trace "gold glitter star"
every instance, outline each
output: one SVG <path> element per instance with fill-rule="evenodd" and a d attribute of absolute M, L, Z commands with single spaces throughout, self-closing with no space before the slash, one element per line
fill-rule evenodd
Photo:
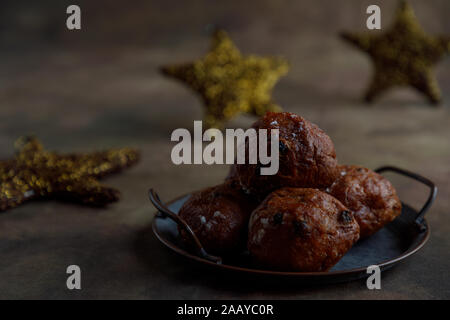
<path fill-rule="evenodd" d="M 72 201 L 94 206 L 103 206 L 119 199 L 119 191 L 101 184 L 96 180 L 108 174 L 117 172 L 137 162 L 139 155 L 137 151 L 129 148 L 115 149 L 87 154 L 76 154 L 60 155 L 56 153 L 45 151 L 37 139 L 32 137 L 20 138 L 16 143 L 17 152 L 14 158 L 0 162 L 0 212 L 15 207 L 29 200 L 41 198 L 52 198 Z"/>
<path fill-rule="evenodd" d="M 205 123 L 207 127 L 214 127 L 221 128 L 224 122 L 241 113 L 248 113 L 261 116 L 268 111 L 278 111 L 282 109 L 272 101 L 271 92 L 279 78 L 288 72 L 288 64 L 284 59 L 268 57 L 264 58 L 251 55 L 243 57 L 224 30 L 217 30 L 213 35 L 211 49 L 203 58 L 192 63 L 188 63 L 163 67 L 162 72 L 167 75 L 178 79 L 184 82 L 199 94 L 202 98 L 206 108 Z"/>
<path fill-rule="evenodd" d="M 440 102 L 441 96 L 439 88 L 432 71 L 432 67 L 447 54 L 450 52 L 450 37 L 432 37 L 427 35 L 420 26 L 410 5 L 405 1 L 401 1 L 393 25 L 385 33 L 379 34 L 368 33 L 364 34 L 343 33 L 341 37 L 367 53 L 372 59 L 375 69 L 373 77 L 365 96 L 366 101 L 370 102 L 384 91 L 395 86 L 411 86 L 426 95 L 430 102 L 435 104 Z"/>

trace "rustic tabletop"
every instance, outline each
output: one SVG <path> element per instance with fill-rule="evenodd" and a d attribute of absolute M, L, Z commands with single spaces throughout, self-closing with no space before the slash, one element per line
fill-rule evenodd
<path fill-rule="evenodd" d="M 307 299 L 311 298 L 344 299 L 429 299 L 450 298 L 450 211 L 450 58 L 439 64 L 435 71 L 443 93 L 444 103 L 439 107 L 429 106 L 423 97 L 409 89 L 402 88 L 389 92 L 371 107 L 360 101 L 370 76 L 372 66 L 367 58 L 341 41 L 336 33 L 343 29 L 363 30 L 366 1 L 352 1 L 343 3 L 323 1 L 297 1 L 282 5 L 272 1 L 259 1 L 253 5 L 227 1 L 216 5 L 199 2 L 194 5 L 175 9 L 166 4 L 162 8 L 154 4 L 138 4 L 145 9 L 123 12 L 129 27 L 106 29 L 107 21 L 120 20 L 120 9 L 111 6 L 108 19 L 98 19 L 75 36 L 63 32 L 56 45 L 24 44 L 2 49 L 0 55 L 0 158 L 12 157 L 14 140 L 21 135 L 33 133 L 38 136 L 48 149 L 64 152 L 97 150 L 112 147 L 133 146 L 143 151 L 139 165 L 103 180 L 122 191 L 122 200 L 102 210 L 54 201 L 33 202 L 0 214 L 0 298 L 120 298 L 236 299 L 265 298 Z M 229 170 L 226 165 L 174 165 L 170 160 L 171 147 L 170 134 L 175 128 L 193 128 L 193 120 L 202 118 L 201 102 L 195 95 L 178 83 L 162 77 L 156 69 L 162 64 L 190 60 L 201 56 L 208 47 L 208 36 L 203 28 L 210 23 L 219 23 L 226 28 L 242 52 L 264 55 L 282 55 L 290 61 L 291 70 L 274 89 L 274 99 L 286 110 L 303 116 L 322 127 L 333 139 L 340 163 L 360 164 L 373 169 L 388 164 L 417 172 L 435 182 L 439 189 L 437 200 L 427 215 L 432 237 L 423 249 L 403 263 L 382 274 L 382 290 L 368 290 L 364 280 L 340 284 L 313 286 L 302 285 L 274 286 L 235 279 L 232 275 L 220 275 L 200 269 L 165 249 L 151 233 L 150 224 L 155 213 L 147 198 L 147 190 L 154 186 L 165 200 L 220 182 Z M 446 1 L 413 2 L 419 20 L 429 33 L 450 33 L 450 26 L 445 14 L 450 8 Z M 426 189 L 407 180 L 392 179 L 403 201 L 417 207 L 425 200 Z M 82 272 L 82 290 L 66 289 L 66 267 L 73 264 L 80 265 Z M 127 35 L 135 29 L 142 33 L 141 25 L 134 21 L 142 21 L 148 31 L 148 43 L 138 36 L 135 43 L 127 43 Z M 244 115 L 232 121 L 229 127 L 248 127 L 255 119 Z M 385 21 L 389 21 L 393 6 L 386 4 Z M 155 19 L 147 22 L 145 12 Z M 104 37 L 100 37 L 95 30 L 102 30 Z"/>

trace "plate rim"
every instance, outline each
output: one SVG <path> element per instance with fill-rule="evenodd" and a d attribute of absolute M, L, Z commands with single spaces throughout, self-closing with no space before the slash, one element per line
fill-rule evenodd
<path fill-rule="evenodd" d="M 344 276 L 359 274 L 367 271 L 368 266 L 360 267 L 351 269 L 335 271 L 306 272 L 280 271 L 260 269 L 254 269 L 220 263 L 220 264 L 216 263 L 190 253 L 174 245 L 162 236 L 157 229 L 156 222 L 158 218 L 156 212 L 152 220 L 152 230 L 157 239 L 168 248 L 177 253 L 185 257 L 210 266 L 217 267 L 221 269 L 269 276 L 275 276 L 309 278 Z M 406 251 L 402 254 L 392 259 L 385 260 L 376 265 L 383 271 L 384 270 L 394 265 L 411 256 L 421 249 L 426 244 L 430 237 L 431 230 L 425 217 L 422 222 L 425 226 L 425 234 L 422 240 L 415 246 Z M 173 199 L 165 204 L 168 206 L 185 197 L 193 195 L 191 193 L 187 193 Z"/>

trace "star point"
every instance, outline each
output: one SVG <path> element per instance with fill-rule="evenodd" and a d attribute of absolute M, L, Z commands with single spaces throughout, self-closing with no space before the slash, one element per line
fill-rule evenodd
<path fill-rule="evenodd" d="M 109 174 L 117 172 L 137 162 L 139 158 L 139 151 L 130 148 L 114 149 L 86 154 L 72 154 L 62 155 L 45 150 L 40 142 L 35 137 L 25 137 L 17 140 L 15 144 L 16 154 L 12 159 L 0 161 L 0 211 L 13 208 L 27 201 L 40 198 L 53 198 L 71 201 L 93 206 L 102 206 L 118 200 L 120 195 L 118 190 L 100 184 L 97 179 Z"/>
<path fill-rule="evenodd" d="M 278 111 L 282 109 L 272 101 L 271 94 L 273 88 L 281 76 L 288 72 L 288 64 L 283 58 L 261 57 L 253 55 L 243 56 L 224 30 L 217 30 L 213 33 L 211 49 L 204 57 L 191 63 L 166 66 L 161 68 L 163 74 L 177 79 L 183 82 L 199 94 L 204 103 L 206 110 L 204 119 L 207 127 L 214 127 L 221 128 L 225 122 L 241 113 L 248 113 L 260 116 L 269 111 Z"/>
<path fill-rule="evenodd" d="M 436 104 L 441 101 L 441 95 L 438 84 L 433 74 L 433 66 L 437 63 L 446 55 L 450 53 L 450 39 L 446 37 L 435 37 L 427 35 L 420 25 L 411 6 L 405 1 L 401 1 L 396 13 L 394 21 L 390 28 L 385 33 L 371 32 L 360 34 L 345 32 L 341 34 L 342 38 L 368 54 L 372 60 L 374 66 L 374 70 L 371 82 L 365 94 L 365 101 L 371 102 L 388 89 L 399 86 L 410 86 L 425 95 L 431 103 Z"/>

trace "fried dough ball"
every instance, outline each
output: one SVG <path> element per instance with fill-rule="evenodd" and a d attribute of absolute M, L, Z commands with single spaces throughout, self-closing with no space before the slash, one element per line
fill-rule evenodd
<path fill-rule="evenodd" d="M 252 213 L 249 224 L 248 248 L 252 257 L 263 266 L 282 271 L 301 271 L 306 272 L 327 271 L 340 260 L 342 256 L 346 253 L 359 238 L 359 227 L 351 212 L 338 200 L 326 193 L 316 189 L 300 188 L 284 188 L 271 193 Z"/>
<path fill-rule="evenodd" d="M 338 176 L 337 161 L 333 143 L 327 134 L 316 125 L 295 114 L 286 112 L 278 113 L 270 112 L 252 125 L 254 129 L 269 129 L 267 137 L 268 150 L 270 150 L 270 129 L 279 129 L 279 172 L 274 175 L 260 175 L 260 164 L 236 164 L 236 171 L 243 190 L 250 194 L 255 195 L 261 200 L 269 193 L 279 188 L 284 187 L 327 188 Z"/>
<path fill-rule="evenodd" d="M 394 188 L 388 180 L 382 176 L 364 167 L 351 165 L 339 166 L 340 172 L 340 176 L 326 191 L 334 196 L 350 209 L 354 212 L 355 217 L 360 227 L 360 237 L 364 238 L 372 235 L 388 223 L 395 219 L 401 212 L 401 203 Z"/>
<path fill-rule="evenodd" d="M 184 203 L 179 212 L 179 216 L 185 220 L 197 236 L 207 252 L 215 254 L 225 254 L 237 252 L 245 246 L 247 235 L 249 217 L 252 211 L 258 204 L 247 198 L 239 188 L 238 184 L 234 181 L 230 180 L 218 186 L 210 187 L 195 193 Z M 191 241 L 190 236 L 179 226 L 179 230 L 183 240 L 187 243 Z"/>

